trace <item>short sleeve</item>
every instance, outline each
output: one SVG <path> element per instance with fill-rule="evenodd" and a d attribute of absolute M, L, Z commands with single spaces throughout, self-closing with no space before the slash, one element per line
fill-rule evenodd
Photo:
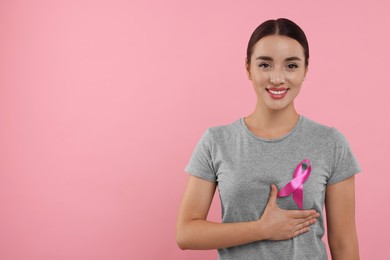
<path fill-rule="evenodd" d="M 186 172 L 192 175 L 209 181 L 216 182 L 216 176 L 213 165 L 212 156 L 212 138 L 211 133 L 209 127 L 203 134 L 196 146 L 189 161 L 189 162 L 185 168 Z"/>
<path fill-rule="evenodd" d="M 342 181 L 362 171 L 362 170 L 351 149 L 348 141 L 344 135 L 340 131 L 333 127 L 332 126 L 334 143 L 333 150 L 334 155 L 332 171 L 327 183 L 329 185 Z"/>

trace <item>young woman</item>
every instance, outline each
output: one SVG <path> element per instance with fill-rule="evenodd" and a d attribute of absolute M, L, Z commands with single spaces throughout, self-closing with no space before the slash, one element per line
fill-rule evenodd
<path fill-rule="evenodd" d="M 177 243 L 181 249 L 218 249 L 219 259 L 296 259 L 302 260 L 327 259 L 326 248 L 322 240 L 324 232 L 324 215 L 323 206 L 325 202 L 329 245 L 333 260 L 348 259 L 360 259 L 355 224 L 354 174 L 362 171 L 350 148 L 347 139 L 335 128 L 320 124 L 302 115 L 298 114 L 294 106 L 294 100 L 300 92 L 302 84 L 308 71 L 309 57 L 309 50 L 306 36 L 300 27 L 288 19 L 267 20 L 255 30 L 249 40 L 245 64 L 248 77 L 252 82 L 257 98 L 257 102 L 253 113 L 228 125 L 211 127 L 206 130 L 197 145 L 185 170 L 190 174 L 177 219 Z M 222 207 L 222 223 L 211 222 L 206 219 L 216 188 L 218 188 Z"/>

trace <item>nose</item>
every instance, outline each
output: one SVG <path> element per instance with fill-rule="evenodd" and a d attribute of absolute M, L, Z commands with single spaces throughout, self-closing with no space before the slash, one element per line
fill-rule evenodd
<path fill-rule="evenodd" d="M 285 78 L 283 73 L 279 71 L 276 70 L 274 71 L 270 74 L 270 83 L 274 85 L 277 85 L 285 83 Z"/>

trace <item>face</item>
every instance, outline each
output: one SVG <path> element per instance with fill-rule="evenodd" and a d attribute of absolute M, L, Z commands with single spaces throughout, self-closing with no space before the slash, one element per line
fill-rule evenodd
<path fill-rule="evenodd" d="M 262 38 L 254 45 L 251 60 L 251 64 L 246 63 L 246 67 L 248 75 L 251 80 L 258 99 L 258 105 L 265 107 L 271 110 L 279 110 L 293 108 L 295 97 L 299 94 L 303 80 L 306 74 L 304 50 L 298 41 L 289 37 L 277 35 L 271 35 Z"/>

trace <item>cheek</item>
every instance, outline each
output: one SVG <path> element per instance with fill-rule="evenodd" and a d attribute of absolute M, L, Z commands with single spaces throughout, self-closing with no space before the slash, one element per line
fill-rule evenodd
<path fill-rule="evenodd" d="M 300 74 L 289 74 L 291 75 L 287 75 L 286 77 L 290 82 L 291 83 L 295 85 L 299 85 L 302 84 L 303 78 L 304 76 Z"/>
<path fill-rule="evenodd" d="M 261 84 L 268 83 L 270 78 L 269 74 L 264 72 L 262 73 L 258 73 L 254 74 L 252 78 L 255 80 L 253 81 L 257 83 L 255 84 Z"/>

